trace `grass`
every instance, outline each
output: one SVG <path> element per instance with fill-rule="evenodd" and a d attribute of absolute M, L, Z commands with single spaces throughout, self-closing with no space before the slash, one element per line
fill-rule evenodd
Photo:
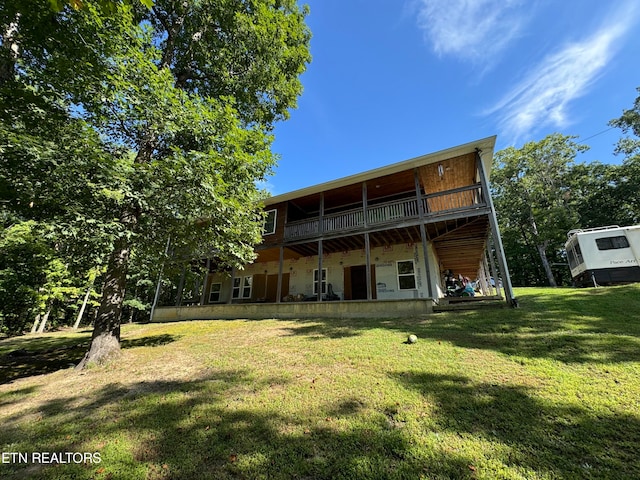
<path fill-rule="evenodd" d="M 64 332 L 0 340 L 0 452 L 99 452 L 101 461 L 76 464 L 0 463 L 0 478 L 149 479 L 355 479 L 491 479 L 640 478 L 640 285 L 595 289 L 516 289 L 521 308 L 439 313 L 423 319 L 208 321 L 123 326 L 123 352 L 119 364 L 77 372 L 67 367 L 83 357 L 91 332 Z M 419 336 L 416 345 L 403 343 L 411 332 Z"/>

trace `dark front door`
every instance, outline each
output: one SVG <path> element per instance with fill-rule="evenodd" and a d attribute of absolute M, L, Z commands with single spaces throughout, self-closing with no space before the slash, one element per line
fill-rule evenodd
<path fill-rule="evenodd" d="M 352 299 L 356 300 L 361 299 L 367 299 L 366 271 L 366 266 L 362 265 L 363 266 L 355 266 L 351 267 L 351 281 Z"/>
<path fill-rule="evenodd" d="M 366 265 L 350 266 L 349 269 L 349 275 L 345 274 L 345 283 L 346 283 L 345 294 L 350 290 L 350 299 L 345 295 L 345 299 L 360 300 L 367 300 L 367 290 Z M 372 298 L 376 299 L 375 278 L 375 269 L 374 265 L 371 265 L 371 270 Z"/>
<path fill-rule="evenodd" d="M 267 302 L 276 302 L 277 300 L 278 274 L 267 275 L 266 292 L 265 298 Z M 282 297 L 288 295 L 289 291 L 289 273 L 282 273 Z"/>

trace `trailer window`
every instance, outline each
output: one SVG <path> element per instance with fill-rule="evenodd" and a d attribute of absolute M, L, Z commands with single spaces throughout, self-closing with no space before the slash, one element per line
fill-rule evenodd
<path fill-rule="evenodd" d="M 584 259 L 582 254 L 580 245 L 581 244 L 577 243 L 575 245 L 575 250 L 577 265 L 584 263 Z"/>
<path fill-rule="evenodd" d="M 626 236 L 616 236 L 614 237 L 608 237 L 596 239 L 596 243 L 599 250 L 607 250 L 627 248 L 630 247 Z"/>
<path fill-rule="evenodd" d="M 577 264 L 577 262 L 574 251 L 572 246 L 570 246 L 567 250 L 567 256 L 570 268 L 572 269 L 576 268 Z"/>

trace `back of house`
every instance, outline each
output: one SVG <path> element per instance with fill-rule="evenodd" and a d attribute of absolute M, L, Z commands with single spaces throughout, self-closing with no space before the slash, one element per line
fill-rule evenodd
<path fill-rule="evenodd" d="M 568 234 L 568 239 L 565 246 L 573 280 L 577 286 L 600 285 L 609 285 L 636 282 L 640 282 L 640 225 L 621 227 L 616 225 L 589 229 L 572 230 Z"/>

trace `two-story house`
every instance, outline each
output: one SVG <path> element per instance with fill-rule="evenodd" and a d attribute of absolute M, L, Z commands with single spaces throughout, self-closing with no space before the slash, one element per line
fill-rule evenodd
<path fill-rule="evenodd" d="M 445 295 L 444 272 L 476 280 L 479 294 L 487 298 L 504 298 L 510 305 L 515 303 L 488 183 L 495 142 L 495 136 L 267 199 L 264 203 L 266 214 L 263 242 L 257 249 L 257 259 L 242 270 L 208 273 L 197 295 L 200 305 L 164 307 L 156 309 L 154 320 L 189 318 L 249 318 L 398 316 L 428 313 Z"/>

